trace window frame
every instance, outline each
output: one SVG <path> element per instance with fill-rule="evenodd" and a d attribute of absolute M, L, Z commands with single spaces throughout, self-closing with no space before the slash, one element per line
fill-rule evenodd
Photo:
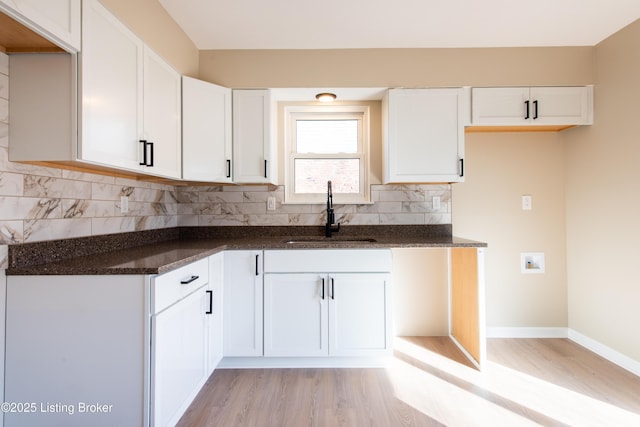
<path fill-rule="evenodd" d="M 370 184 L 370 162 L 369 157 L 370 135 L 370 108 L 366 105 L 290 105 L 284 107 L 284 144 L 286 161 L 284 169 L 285 183 L 284 204 L 326 204 L 326 190 L 321 193 L 295 193 L 295 159 L 358 159 L 360 163 L 359 172 L 359 193 L 333 193 L 333 200 L 335 204 L 371 204 Z M 358 121 L 358 153 L 297 153 L 296 148 L 296 120 L 323 120 L 321 119 L 332 120 L 341 119 Z"/>

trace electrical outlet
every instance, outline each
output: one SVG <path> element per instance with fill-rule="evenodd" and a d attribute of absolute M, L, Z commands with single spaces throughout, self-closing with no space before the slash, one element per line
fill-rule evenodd
<path fill-rule="evenodd" d="M 532 196 L 530 195 L 523 195 L 522 198 L 522 210 L 532 210 Z"/>
<path fill-rule="evenodd" d="M 267 202 L 267 210 L 276 210 L 276 198 L 274 197 L 268 197 Z"/>
<path fill-rule="evenodd" d="M 122 213 L 128 213 L 129 211 L 129 197 L 127 196 L 121 196 L 120 211 Z"/>

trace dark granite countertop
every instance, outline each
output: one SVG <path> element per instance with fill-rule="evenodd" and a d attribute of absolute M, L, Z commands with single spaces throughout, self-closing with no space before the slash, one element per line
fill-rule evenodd
<path fill-rule="evenodd" d="M 486 247 L 484 243 L 451 236 L 451 225 L 425 225 L 421 226 L 343 226 L 340 232 L 329 238 L 324 237 L 324 228 L 315 226 L 263 227 L 185 227 L 50 241 L 10 245 L 7 275 L 94 275 L 117 274 L 161 274 L 224 250 L 303 249 L 419 248 L 440 247 Z"/>

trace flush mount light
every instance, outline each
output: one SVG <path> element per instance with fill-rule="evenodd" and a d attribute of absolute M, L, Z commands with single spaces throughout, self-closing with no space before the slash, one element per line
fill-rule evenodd
<path fill-rule="evenodd" d="M 332 93 L 320 93 L 316 95 L 316 99 L 321 102 L 332 102 L 336 99 L 336 95 Z"/>

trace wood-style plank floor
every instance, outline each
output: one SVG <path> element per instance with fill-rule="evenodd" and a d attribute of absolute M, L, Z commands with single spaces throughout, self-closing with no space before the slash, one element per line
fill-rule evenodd
<path fill-rule="evenodd" d="M 413 337 L 396 339 L 395 356 L 386 368 L 338 369 L 242 369 L 216 370 L 179 423 L 180 427 L 203 426 L 332 426 L 521 426 L 534 425 L 557 426 L 640 426 L 640 378 L 620 368 L 566 339 L 488 339 L 488 364 L 481 373 L 472 367 L 448 337 Z"/>

